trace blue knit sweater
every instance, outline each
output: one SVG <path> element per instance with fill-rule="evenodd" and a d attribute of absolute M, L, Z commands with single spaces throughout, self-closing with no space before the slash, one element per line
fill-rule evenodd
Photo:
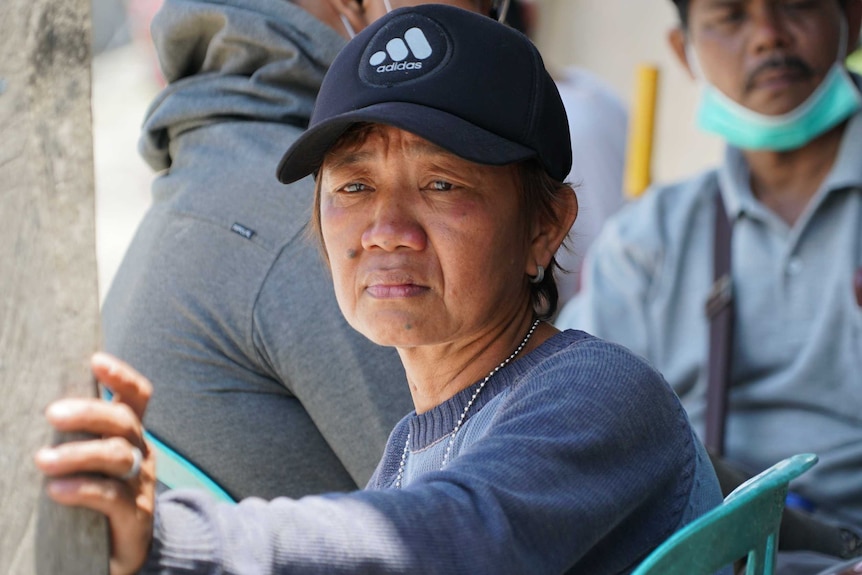
<path fill-rule="evenodd" d="M 570 330 L 555 336 L 493 376 L 476 400 L 458 434 L 447 467 L 440 469 L 451 431 L 476 388 L 469 388 L 429 412 L 408 415 L 395 427 L 379 467 L 365 492 L 268 501 L 249 499 L 236 506 L 215 503 L 205 495 L 189 491 L 168 493 L 158 500 L 155 541 L 146 573 L 320 573 L 549 574 L 578 573 L 597 575 L 628 572 L 671 533 L 722 501 L 712 467 L 675 395 L 656 371 L 624 348 Z M 410 438 L 401 490 L 393 489 L 408 433 Z"/>

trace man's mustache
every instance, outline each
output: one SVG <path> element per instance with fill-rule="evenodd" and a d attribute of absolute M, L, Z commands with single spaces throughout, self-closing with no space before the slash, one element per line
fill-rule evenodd
<path fill-rule="evenodd" d="M 813 69 L 805 62 L 798 57 L 786 55 L 776 55 L 768 59 L 762 63 L 753 71 L 749 75 L 746 82 L 746 91 L 751 90 L 754 86 L 756 79 L 762 74 L 774 70 L 781 70 L 788 69 L 799 73 L 804 79 L 814 75 Z"/>

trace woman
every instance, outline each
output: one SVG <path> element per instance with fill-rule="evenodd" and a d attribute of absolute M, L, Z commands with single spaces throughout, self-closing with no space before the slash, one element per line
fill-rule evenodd
<path fill-rule="evenodd" d="M 715 475 L 674 394 L 654 370 L 624 349 L 574 331 L 560 333 L 542 320 L 554 313 L 556 302 L 553 256 L 576 217 L 577 203 L 570 187 L 560 182 L 572 164 L 565 116 L 559 96 L 534 47 L 525 37 L 489 19 L 445 5 L 395 11 L 359 34 L 336 59 L 323 84 L 309 129 L 286 153 L 277 173 L 285 183 L 315 172 L 317 185 L 314 219 L 342 311 L 353 326 L 378 344 L 396 347 L 403 362 L 416 409 L 394 428 L 381 462 L 366 491 L 290 500 L 247 500 L 236 506 L 218 504 L 200 492 L 171 492 L 153 502 L 153 462 L 141 437 L 140 418 L 146 406 L 148 385 L 129 368 L 101 354 L 94 359 L 94 373 L 122 399 L 112 405 L 69 400 L 52 405 L 47 416 L 57 427 L 93 431 L 108 438 L 41 451 L 36 461 L 50 477 L 82 470 L 103 472 L 108 479 L 54 479 L 48 493 L 62 503 L 92 507 L 109 515 L 113 540 L 112 573 L 133 572 L 146 562 L 143 572 L 314 573 L 625 573 L 674 531 L 721 501 Z"/>

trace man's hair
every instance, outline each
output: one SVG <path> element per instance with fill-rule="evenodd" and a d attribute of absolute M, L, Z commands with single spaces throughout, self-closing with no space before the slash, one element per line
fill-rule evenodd
<path fill-rule="evenodd" d="M 523 207 L 525 234 L 529 234 L 534 222 L 560 224 L 560 211 L 555 207 L 566 202 L 565 194 L 574 194 L 573 188 L 568 184 L 558 181 L 550 175 L 537 159 L 528 159 L 517 164 L 518 183 L 522 193 L 520 200 Z M 538 318 L 545 320 L 550 319 L 556 313 L 559 301 L 559 294 L 555 276 L 558 270 L 565 272 L 559 265 L 554 257 L 552 258 L 541 282 L 530 285 L 532 306 Z M 323 239 L 321 223 L 321 179 L 318 172 L 315 176 L 315 189 L 311 224 L 307 231 L 312 238 L 316 240 L 325 263 L 329 266 L 329 259 Z M 330 149 L 330 152 L 338 149 L 359 146 L 378 125 L 371 123 L 356 123 L 349 128 Z"/>
<path fill-rule="evenodd" d="M 673 0 L 678 12 L 680 24 L 684 29 L 688 27 L 688 16 L 689 0 Z"/>

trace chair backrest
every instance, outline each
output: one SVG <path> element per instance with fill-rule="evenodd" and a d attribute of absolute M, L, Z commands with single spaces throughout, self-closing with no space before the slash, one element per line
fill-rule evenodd
<path fill-rule="evenodd" d="M 799 454 L 783 460 L 742 484 L 726 497 L 722 504 L 678 531 L 651 553 L 631 575 L 710 575 L 739 559 L 747 557 L 746 575 L 773 575 L 775 567 L 778 532 L 789 483 L 816 463 L 818 457 L 813 454 Z"/>

